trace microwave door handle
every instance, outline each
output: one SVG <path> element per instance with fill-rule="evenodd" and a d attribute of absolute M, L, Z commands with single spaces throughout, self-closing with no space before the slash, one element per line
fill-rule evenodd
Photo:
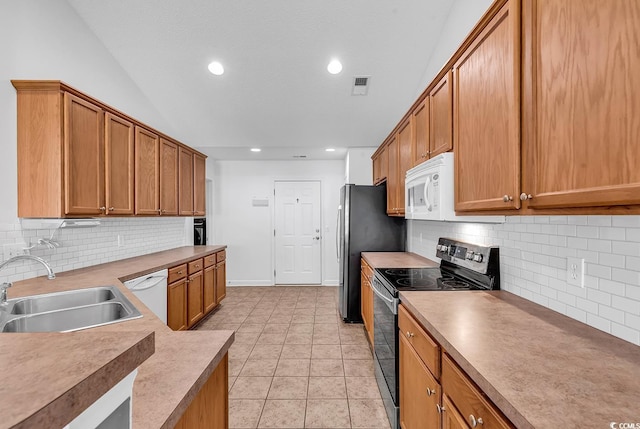
<path fill-rule="evenodd" d="M 425 202 L 427 210 L 427 211 L 431 212 L 432 210 L 432 205 L 429 199 L 428 189 L 431 182 L 431 176 L 428 176 L 425 182 L 424 193 Z"/>

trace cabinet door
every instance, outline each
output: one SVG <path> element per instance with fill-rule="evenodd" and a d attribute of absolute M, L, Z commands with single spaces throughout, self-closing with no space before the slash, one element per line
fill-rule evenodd
<path fill-rule="evenodd" d="M 446 394 L 443 394 L 443 401 L 444 411 L 442 414 L 442 429 L 469 429 L 469 427 L 464 419 L 452 403 Z"/>
<path fill-rule="evenodd" d="M 581 2 L 537 0 L 524 3 L 524 48 L 523 141 L 524 155 L 522 165 L 524 182 L 522 192 L 534 198 L 526 201 L 529 208 L 544 208 L 610 206 L 640 204 L 640 91 L 640 56 L 637 49 L 640 36 L 640 1 L 609 1 L 585 0 Z"/>
<path fill-rule="evenodd" d="M 189 277 L 187 284 L 187 313 L 188 327 L 191 327 L 201 319 L 204 315 L 203 286 L 203 272 L 199 271 Z"/>
<path fill-rule="evenodd" d="M 397 138 L 394 135 L 391 139 L 385 151 L 388 157 L 387 193 L 387 214 L 394 215 L 397 213 L 399 205 L 398 206 L 397 195 L 399 183 L 398 182 L 399 155 Z"/>
<path fill-rule="evenodd" d="M 361 291 L 360 296 L 361 294 L 361 318 L 362 316 L 364 326 L 367 332 L 369 331 L 370 323 L 368 317 L 368 280 L 365 275 L 364 271 L 361 271 Z"/>
<path fill-rule="evenodd" d="M 178 145 L 161 137 L 160 142 L 160 207 L 162 215 L 178 215 Z"/>
<path fill-rule="evenodd" d="M 216 303 L 219 304 L 226 295 L 226 262 L 222 261 L 216 265 L 216 278 L 215 282 L 216 292 Z"/>
<path fill-rule="evenodd" d="M 136 126 L 135 131 L 135 211 L 136 215 L 158 215 L 160 210 L 159 203 L 159 137 L 155 134 L 143 128 Z"/>
<path fill-rule="evenodd" d="M 175 331 L 176 330 L 183 330 L 187 329 L 187 300 L 186 279 L 184 278 L 173 283 L 168 286 L 167 296 L 168 300 L 167 311 L 168 326 Z"/>
<path fill-rule="evenodd" d="M 381 181 L 382 181 L 388 178 L 389 170 L 389 164 L 388 147 L 385 147 L 381 153 L 380 156 L 380 173 Z"/>
<path fill-rule="evenodd" d="M 193 153 L 185 148 L 181 147 L 179 149 L 179 215 L 194 216 L 193 195 Z"/>
<path fill-rule="evenodd" d="M 396 201 L 399 215 L 404 215 L 405 211 L 405 182 L 406 172 L 413 166 L 412 149 L 412 132 L 410 119 L 408 119 L 400 127 L 398 133 L 398 177 L 397 181 L 398 185 L 396 189 Z"/>
<path fill-rule="evenodd" d="M 455 185 L 455 211 L 519 209 L 520 205 L 519 195 L 520 183 L 520 108 L 519 103 L 520 85 L 519 22 L 518 1 L 508 1 L 497 13 L 466 50 L 454 66 L 454 99 L 455 113 L 454 117 Z"/>
<path fill-rule="evenodd" d="M 105 197 L 107 209 L 106 213 L 112 215 L 132 215 L 134 211 L 134 126 L 131 122 L 107 112 L 105 118 Z"/>
<path fill-rule="evenodd" d="M 441 386 L 433 377 L 403 335 L 399 335 L 399 372 L 400 376 L 399 383 L 400 389 L 399 393 L 400 401 L 400 424 L 402 429 L 439 428 L 440 416 L 437 406 L 441 397 Z"/>
<path fill-rule="evenodd" d="M 102 109 L 86 101 L 68 93 L 64 93 L 64 164 L 65 186 L 65 214 L 72 215 L 78 214 L 87 215 L 95 215 L 104 214 L 104 149 L 103 144 L 104 122 L 104 113 Z"/>
<path fill-rule="evenodd" d="M 426 97 L 416 108 L 412 113 L 412 145 L 413 167 L 423 162 L 429 158 L 430 150 L 429 143 L 430 139 L 429 130 L 429 123 L 430 119 L 429 110 L 429 97 Z"/>
<path fill-rule="evenodd" d="M 382 179 L 381 176 L 381 158 L 380 154 L 378 154 L 372 159 L 373 167 L 373 184 L 375 185 L 379 183 Z"/>
<path fill-rule="evenodd" d="M 430 142 L 429 157 L 433 157 L 439 154 L 446 152 L 451 151 L 453 146 L 453 110 L 452 87 L 452 72 L 448 71 L 444 76 L 432 90 L 429 95 L 430 113 L 430 125 L 429 129 L 430 137 Z"/>
<path fill-rule="evenodd" d="M 205 216 L 206 198 L 206 158 L 195 153 L 193 156 L 193 197 L 194 215 L 201 216 Z"/>
<path fill-rule="evenodd" d="M 215 282 L 216 278 L 215 266 L 210 266 L 204 270 L 203 290 L 204 312 L 206 314 L 212 310 L 216 306 L 216 302 L 215 291 L 216 286 Z"/>

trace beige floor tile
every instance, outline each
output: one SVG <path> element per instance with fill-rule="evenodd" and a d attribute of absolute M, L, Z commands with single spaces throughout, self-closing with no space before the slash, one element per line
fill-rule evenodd
<path fill-rule="evenodd" d="M 268 320 L 269 325 L 270 324 L 290 324 L 292 319 L 292 315 L 272 315 Z"/>
<path fill-rule="evenodd" d="M 270 399 L 304 399 L 307 397 L 308 377 L 280 377 L 276 376 L 273 379 L 267 398 Z"/>
<path fill-rule="evenodd" d="M 256 332 L 261 333 L 264 328 L 264 324 L 243 323 L 237 330 L 237 332 Z"/>
<path fill-rule="evenodd" d="M 306 400 L 267 400 L 262 412 L 258 427 L 261 428 L 300 428 L 304 427 L 304 421 L 306 405 Z"/>
<path fill-rule="evenodd" d="M 343 359 L 347 360 L 350 359 L 368 359 L 366 358 L 372 359 L 372 353 L 368 346 L 369 345 L 352 345 L 346 344 L 342 346 L 342 351 Z"/>
<path fill-rule="evenodd" d="M 325 323 L 332 323 L 334 324 L 338 322 L 338 320 L 337 315 L 333 314 L 335 315 L 315 315 L 315 322 L 316 324 L 320 323 L 324 324 Z"/>
<path fill-rule="evenodd" d="M 372 359 L 367 359 L 361 360 L 355 359 L 351 360 L 346 358 L 343 362 L 345 374 L 345 376 L 350 377 L 365 377 L 374 376 L 374 365 Z"/>
<path fill-rule="evenodd" d="M 310 363 L 310 359 L 286 359 L 282 356 L 277 365 L 275 376 L 287 377 L 304 376 L 309 376 Z"/>
<path fill-rule="evenodd" d="M 320 344 L 329 345 L 334 344 L 332 345 L 340 344 L 340 337 L 336 334 L 326 334 L 322 333 L 316 334 L 314 332 L 312 339 L 313 344 Z"/>
<path fill-rule="evenodd" d="M 349 399 L 365 399 L 369 398 L 374 399 L 381 399 L 380 393 L 374 376 L 370 376 L 368 377 L 347 377 L 345 378 L 347 390 L 347 395 Z"/>
<path fill-rule="evenodd" d="M 326 307 L 316 307 L 315 311 L 315 315 L 318 316 L 318 315 L 323 316 L 336 316 L 337 314 L 335 309 L 334 308 Z"/>
<path fill-rule="evenodd" d="M 331 324 L 314 324 L 313 332 L 314 334 L 325 335 L 334 335 L 339 338 L 339 331 L 338 326 L 335 322 Z"/>
<path fill-rule="evenodd" d="M 282 350 L 281 357 L 288 359 L 311 359 L 312 344 L 285 344 Z"/>
<path fill-rule="evenodd" d="M 285 334 L 279 333 L 267 333 L 263 332 L 257 340 L 256 344 L 283 344 L 285 340 Z"/>
<path fill-rule="evenodd" d="M 264 315 L 249 315 L 242 324 L 266 324 L 270 317 L 270 315 L 266 314 Z"/>
<path fill-rule="evenodd" d="M 230 330 L 235 331 L 241 326 L 241 322 L 230 322 L 226 319 L 222 322 L 224 323 L 219 323 L 216 327 L 217 330 Z"/>
<path fill-rule="evenodd" d="M 305 314 L 307 315 L 295 316 L 293 317 L 291 323 L 292 325 L 299 324 L 305 324 L 314 323 L 316 317 L 312 314 Z"/>
<path fill-rule="evenodd" d="M 351 428 L 348 405 L 348 401 L 344 399 L 308 399 L 305 420 L 305 428 Z"/>
<path fill-rule="evenodd" d="M 309 375 L 314 376 L 326 376 L 337 377 L 344 376 L 343 361 L 340 359 L 312 359 L 311 362 L 311 366 Z"/>
<path fill-rule="evenodd" d="M 274 375 L 275 371 L 278 361 L 277 359 L 248 359 L 245 363 L 240 373 L 240 376 L 244 376 L 271 377 Z"/>
<path fill-rule="evenodd" d="M 234 377 L 239 375 L 245 362 L 245 360 L 237 359 L 229 359 L 229 367 L 228 371 L 229 373 L 229 377 Z"/>
<path fill-rule="evenodd" d="M 287 332 L 289 334 L 311 334 L 313 333 L 314 325 L 311 323 L 306 323 L 302 324 L 291 324 Z"/>
<path fill-rule="evenodd" d="M 243 344 L 234 342 L 230 347 L 229 352 L 229 359 L 246 360 L 254 347 L 253 344 Z"/>
<path fill-rule="evenodd" d="M 250 429 L 257 428 L 257 426 L 264 406 L 265 400 L 236 399 L 229 399 L 229 429 Z"/>
<path fill-rule="evenodd" d="M 309 377 L 309 381 L 308 398 L 313 399 L 342 399 L 347 397 L 346 394 L 345 381 L 344 377 Z"/>
<path fill-rule="evenodd" d="M 229 393 L 229 398 L 236 399 L 266 399 L 271 383 L 273 377 L 237 377 L 233 387 Z"/>
<path fill-rule="evenodd" d="M 270 317 L 273 312 L 273 308 L 256 308 L 250 312 L 249 316 L 262 316 L 266 315 Z"/>
<path fill-rule="evenodd" d="M 237 377 L 235 376 L 229 376 L 228 379 L 228 391 L 230 391 L 233 386 L 234 383 Z"/>
<path fill-rule="evenodd" d="M 281 351 L 283 346 L 280 344 L 257 344 L 253 349 L 249 356 L 249 359 L 279 359 Z"/>
<path fill-rule="evenodd" d="M 284 343 L 287 344 L 312 344 L 313 340 L 313 334 L 309 333 L 293 333 L 289 332 L 286 336 Z"/>
<path fill-rule="evenodd" d="M 341 349 L 341 345 L 324 345 L 318 344 L 320 345 L 312 345 L 312 352 L 311 359 L 342 359 Z"/>
<path fill-rule="evenodd" d="M 235 334 L 234 344 L 250 344 L 252 345 L 256 343 L 260 335 L 260 332 L 254 332 L 236 331 Z"/>
<path fill-rule="evenodd" d="M 389 429 L 389 423 L 382 400 L 368 399 L 349 399 L 349 406 L 352 428 L 374 428 Z"/>
<path fill-rule="evenodd" d="M 265 325 L 264 324 L 264 328 L 263 333 L 270 334 L 286 334 L 289 328 L 289 324 L 281 324 L 269 323 Z"/>

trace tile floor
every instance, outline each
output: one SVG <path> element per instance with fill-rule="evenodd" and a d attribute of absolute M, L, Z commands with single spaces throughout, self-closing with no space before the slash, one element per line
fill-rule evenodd
<path fill-rule="evenodd" d="M 230 428 L 390 428 L 374 376 L 372 355 L 361 324 L 350 325 L 342 323 L 337 311 L 337 287 L 295 286 L 272 286 L 268 287 L 228 287 L 226 297 L 220 307 L 197 327 L 198 330 L 217 329 L 236 330 L 235 341 L 229 352 L 229 410 Z"/>

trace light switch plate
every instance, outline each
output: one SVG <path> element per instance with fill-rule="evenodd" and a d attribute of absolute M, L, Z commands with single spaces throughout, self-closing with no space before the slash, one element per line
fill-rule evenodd
<path fill-rule="evenodd" d="M 584 288 L 584 282 L 585 260 L 580 258 L 568 257 L 567 260 L 567 282 L 568 284 Z"/>

